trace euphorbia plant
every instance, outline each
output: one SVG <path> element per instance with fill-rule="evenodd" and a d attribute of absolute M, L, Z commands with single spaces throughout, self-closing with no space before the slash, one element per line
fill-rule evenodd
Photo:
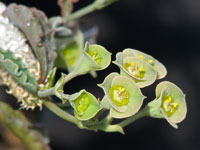
<path fill-rule="evenodd" d="M 7 85 L 9 89 L 8 92 L 16 97 L 20 103 L 21 109 L 32 109 L 46 107 L 58 116 L 72 123 L 76 124 L 79 128 L 96 131 L 101 130 L 107 132 L 119 132 L 124 134 L 123 128 L 137 119 L 147 116 L 166 119 L 173 127 L 177 128 L 177 124 L 185 118 L 187 110 L 185 100 L 185 95 L 177 86 L 170 82 L 166 81 L 159 84 L 156 89 L 156 99 L 150 102 L 141 110 L 140 110 L 144 100 L 146 98 L 142 93 L 141 89 L 152 84 L 157 80 L 165 77 L 167 73 L 166 68 L 155 58 L 138 50 L 129 48 L 117 53 L 116 60 L 112 62 L 119 67 L 120 73 L 114 72 L 109 74 L 102 83 L 98 85 L 102 88 L 105 94 L 102 99 L 97 98 L 91 93 L 83 89 L 73 94 L 64 93 L 64 85 L 77 76 L 89 73 L 94 77 L 96 77 L 95 71 L 99 71 L 107 68 L 111 62 L 111 54 L 107 49 L 100 45 L 93 43 L 95 40 L 93 34 L 85 36 L 83 31 L 79 28 L 79 24 L 75 20 L 95 10 L 101 9 L 116 1 L 114 0 L 95 0 L 92 4 L 72 13 L 73 5 L 73 1 L 63 0 L 58 0 L 58 3 L 61 8 L 62 16 L 53 17 L 49 19 L 42 11 L 21 5 L 11 4 L 7 7 L 1 3 L 0 28 L 0 80 L 2 85 Z M 22 140 L 29 149 L 50 149 L 41 137 L 43 136 L 36 132 L 28 129 L 20 135 L 15 128 L 20 123 L 20 130 L 25 117 L 20 113 L 16 112 L 3 103 L 0 107 L 0 121 L 10 129 Z M 9 115 L 13 115 L 20 121 L 10 124 L 9 119 L 14 119 L 3 115 L 6 111 L 5 107 L 9 108 Z M 63 73 L 57 81 L 55 80 L 56 68 L 66 69 L 68 74 Z M 34 132 L 32 139 L 28 140 L 25 139 L 28 132 Z M 54 103 L 52 95 L 60 99 L 60 103 Z M 116 124 L 113 124 L 113 119 L 125 119 Z M 107 114 L 102 120 L 101 114 L 106 110 Z M 64 106 L 69 106 L 68 108 L 73 109 L 72 113 Z M 30 127 L 30 122 L 27 121 Z"/>

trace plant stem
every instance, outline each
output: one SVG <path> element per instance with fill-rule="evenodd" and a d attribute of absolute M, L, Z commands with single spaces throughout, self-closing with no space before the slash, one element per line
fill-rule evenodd
<path fill-rule="evenodd" d="M 80 121 L 70 114 L 68 112 L 64 111 L 61 109 L 55 104 L 49 101 L 44 101 L 44 105 L 55 114 L 61 118 L 77 125 L 81 124 L 80 123 Z"/>
<path fill-rule="evenodd" d="M 69 21 L 77 19 L 92 12 L 96 10 L 97 9 L 93 6 L 95 6 L 94 3 L 91 4 L 73 13 L 69 16 L 66 16 L 66 18 L 63 18 L 67 21 L 65 22 L 69 22 Z"/>
<path fill-rule="evenodd" d="M 109 113 L 101 122 L 104 124 L 111 124 L 113 120 L 113 119 L 110 115 Z"/>
<path fill-rule="evenodd" d="M 148 110 L 146 108 L 146 107 L 134 115 L 130 117 L 119 123 L 117 124 L 122 127 L 122 128 L 132 123 L 136 120 L 141 118 L 144 117 L 148 116 Z"/>
<path fill-rule="evenodd" d="M 43 91 L 38 91 L 38 96 L 42 98 L 42 97 L 46 97 L 54 95 L 54 88 L 51 88 L 47 89 Z"/>
<path fill-rule="evenodd" d="M 98 10 L 102 9 L 107 6 L 113 3 L 114 2 L 116 2 L 116 0 L 95 0 L 93 3 L 73 13 L 69 16 L 67 16 L 63 19 L 67 22 L 80 18 L 96 10 Z"/>
<path fill-rule="evenodd" d="M 72 79 L 76 77 L 77 76 L 79 75 L 74 72 L 76 71 L 73 71 L 69 73 L 64 79 L 64 84 L 65 84 L 71 80 Z"/>
<path fill-rule="evenodd" d="M 41 91 L 37 91 L 39 92 L 37 93 L 39 97 L 43 98 L 44 97 L 48 97 L 54 95 L 55 95 L 54 87 Z M 62 84 L 65 84 L 71 80 L 72 79 L 76 77 L 78 75 L 73 71 L 67 75 L 64 79 L 64 83 Z M 63 95 L 67 100 L 69 97 L 69 95 L 65 94 L 64 94 Z M 67 96 L 68 98 L 66 98 Z"/>

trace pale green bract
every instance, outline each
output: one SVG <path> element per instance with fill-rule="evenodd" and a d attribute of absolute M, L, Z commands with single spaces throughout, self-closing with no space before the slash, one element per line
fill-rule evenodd
<path fill-rule="evenodd" d="M 84 90 L 81 90 L 81 91 L 70 96 L 69 101 L 72 106 L 74 109 L 74 113 L 76 118 L 80 120 L 88 120 L 94 117 L 102 108 L 101 106 L 100 108 L 100 102 L 90 93 Z"/>
<path fill-rule="evenodd" d="M 149 115 L 152 117 L 157 118 L 165 118 L 174 128 L 178 128 L 179 127 L 175 124 L 179 123 L 184 120 L 186 116 L 187 110 L 185 99 L 185 95 L 181 90 L 181 89 L 174 84 L 168 81 L 163 81 L 165 82 L 161 82 L 156 88 L 156 99 L 148 104 L 147 106 L 149 111 Z"/>
<path fill-rule="evenodd" d="M 130 78 L 123 76 L 122 76 L 117 73 L 111 73 L 111 74 L 107 76 L 103 83 L 99 85 L 99 86 L 103 88 L 105 95 L 102 105 L 104 105 L 106 102 L 105 103 L 106 99 L 111 106 L 110 108 L 110 115 L 115 118 L 126 118 L 133 115 L 138 112 L 143 102 L 144 97 L 145 98 L 138 87 L 136 85 Z M 117 88 L 115 93 L 117 101 L 121 102 L 121 106 L 117 106 L 114 100 L 114 97 L 112 97 L 110 92 L 108 91 L 113 87 L 117 87 L 115 86 L 121 87 L 121 91 L 120 92 Z M 128 100 L 128 103 L 122 103 L 125 95 Z M 105 105 L 105 109 L 109 107 Z M 120 98 L 121 96 L 121 100 Z"/>

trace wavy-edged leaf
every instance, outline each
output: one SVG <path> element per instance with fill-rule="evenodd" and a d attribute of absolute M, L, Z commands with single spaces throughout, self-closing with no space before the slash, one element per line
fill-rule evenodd
<path fill-rule="evenodd" d="M 48 73 L 52 68 L 55 58 L 56 57 L 54 51 L 55 49 L 53 37 L 53 33 L 50 32 L 50 29 L 48 24 L 47 19 L 43 13 L 42 12 L 35 9 L 31 9 L 25 6 L 21 5 L 11 4 L 4 13 L 4 16 L 8 17 L 11 22 L 16 26 L 21 29 L 22 32 L 24 33 L 28 40 L 41 66 L 41 73 L 42 73 L 39 81 L 40 83 L 44 82 L 45 79 Z"/>
<path fill-rule="evenodd" d="M 8 51 L 10 50 L 5 51 L 1 49 L 0 50 L 0 63 L 3 68 L 7 71 L 8 71 L 11 76 L 23 87 L 29 91 L 31 91 L 33 93 L 37 93 L 37 81 L 33 78 L 28 69 L 24 67 L 23 63 L 20 58 L 15 58 L 15 57 L 12 52 Z"/>

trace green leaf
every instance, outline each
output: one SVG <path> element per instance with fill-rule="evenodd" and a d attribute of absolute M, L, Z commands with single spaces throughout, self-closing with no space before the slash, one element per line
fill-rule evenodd
<path fill-rule="evenodd" d="M 92 45 L 91 45 L 88 43 L 86 43 L 85 46 L 83 53 L 79 61 L 74 69 L 74 72 L 79 75 L 89 73 L 87 72 L 93 71 L 102 70 L 108 67 L 110 63 L 111 59 L 111 53 L 106 50 L 105 48 L 101 46 L 96 44 Z"/>
<path fill-rule="evenodd" d="M 154 83 L 156 79 L 157 75 L 157 71 L 155 71 L 152 67 L 152 66 L 136 57 L 126 56 L 124 53 L 120 52 L 116 54 L 116 61 L 112 62 L 115 64 L 120 68 L 120 74 L 125 76 L 130 77 L 137 83 L 135 84 L 141 88 L 148 86 Z"/>
<path fill-rule="evenodd" d="M 139 58 L 144 61 L 152 65 L 152 66 L 158 73 L 158 74 L 157 78 L 160 79 L 164 78 L 167 74 L 167 71 L 164 65 L 157 60 L 153 57 L 147 54 L 137 50 L 133 49 L 126 49 L 122 52 L 128 56 L 133 56 Z"/>
<path fill-rule="evenodd" d="M 18 83 L 23 87 L 29 91 L 33 93 L 36 93 L 37 91 L 37 81 L 32 76 L 27 68 L 25 68 L 23 63 L 21 59 L 20 58 L 16 58 L 13 54 L 13 53 L 9 51 L 10 50 L 5 51 L 1 49 L 0 50 L 0 63 L 1 65 L 17 82 Z"/>
<path fill-rule="evenodd" d="M 133 115 L 138 112 L 141 106 L 142 106 L 143 100 L 145 98 L 138 87 L 135 84 L 130 78 L 123 76 L 120 75 L 116 73 L 111 73 L 111 74 L 107 76 L 103 83 L 99 85 L 99 86 L 103 88 L 106 97 L 105 101 L 106 99 L 111 106 L 110 115 L 115 118 L 124 118 L 129 117 Z"/>
<path fill-rule="evenodd" d="M 74 113 L 76 118 L 80 120 L 88 120 L 94 117 L 102 108 L 101 108 L 98 100 L 90 93 L 84 90 L 81 90 L 81 91 L 70 96 L 70 100 L 69 101 L 72 106 L 74 109 Z"/>
<path fill-rule="evenodd" d="M 29 8 L 25 6 L 22 5 L 10 4 L 4 13 L 4 16 L 8 17 L 10 21 L 11 22 L 16 26 L 24 33 L 30 44 L 37 58 L 40 63 L 41 69 L 41 76 L 39 82 L 43 83 L 48 73 L 52 68 L 53 67 L 56 56 L 55 49 L 55 42 L 53 37 L 54 33 L 52 31 L 51 33 L 51 28 L 47 18 L 44 14 L 44 13 L 38 10 Z"/>

